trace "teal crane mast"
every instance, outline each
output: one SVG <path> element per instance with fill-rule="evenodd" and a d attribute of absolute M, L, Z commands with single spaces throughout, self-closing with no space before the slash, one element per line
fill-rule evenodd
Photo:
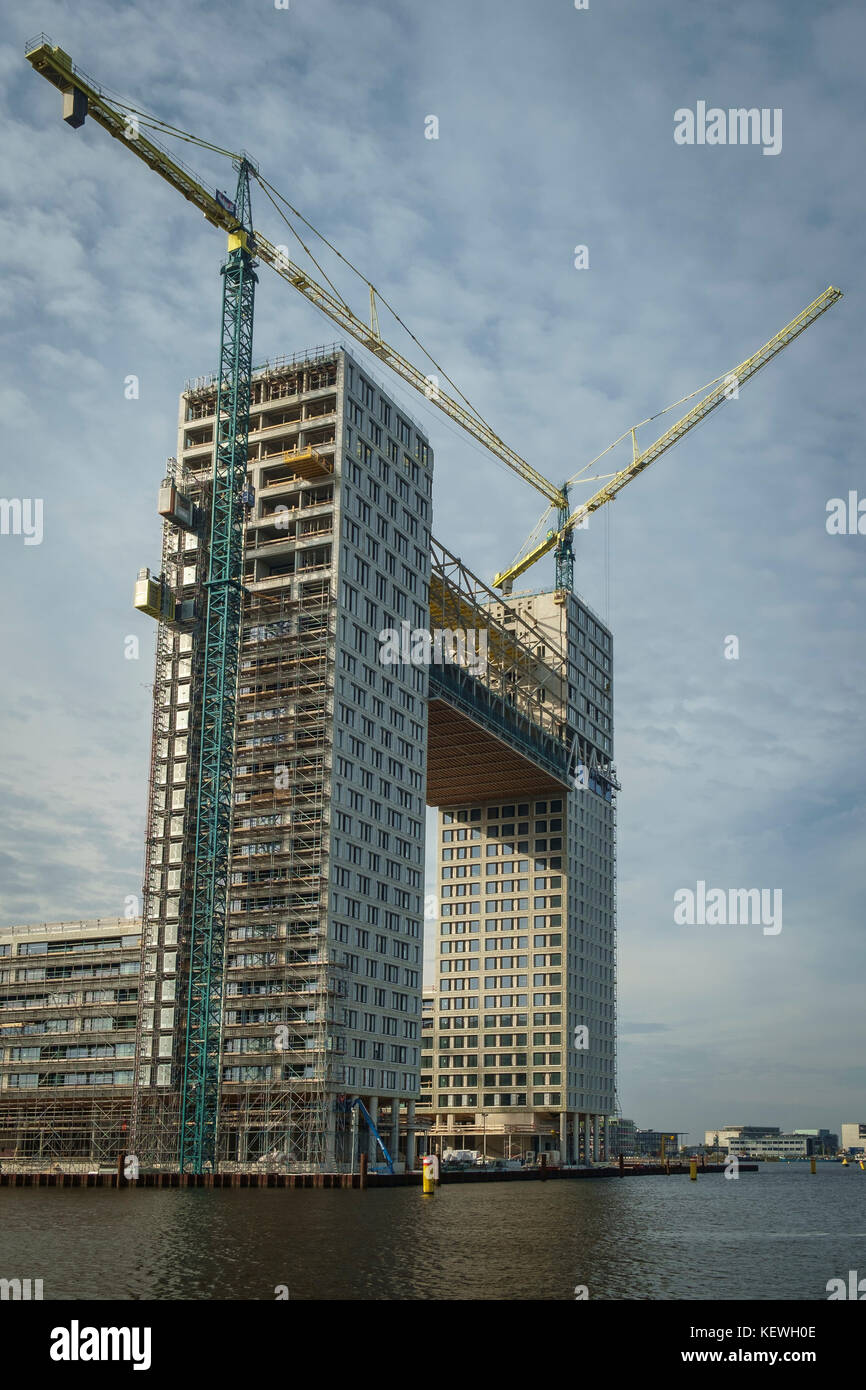
<path fill-rule="evenodd" d="M 243 550 L 255 284 L 255 240 L 251 219 L 250 176 L 258 174 L 254 163 L 242 152 L 232 162 L 238 175 L 235 199 L 207 190 L 187 168 L 141 132 L 129 109 L 122 109 L 45 34 L 38 34 L 24 46 L 29 63 L 63 94 L 63 119 L 73 130 L 83 126 L 88 116 L 176 188 L 229 236 L 223 279 L 221 332 L 210 509 L 202 537 L 208 546 L 204 612 L 199 621 L 201 674 L 194 850 L 184 938 L 188 962 L 179 1144 L 179 1170 L 199 1173 L 216 1166 L 220 1081 L 221 1014 L 229 880 L 236 693 L 242 607 Z"/>
<path fill-rule="evenodd" d="M 243 594 L 242 578 L 255 284 L 250 196 L 250 161 L 242 157 L 235 165 L 238 175 L 235 209 L 238 229 L 230 234 L 223 276 L 221 337 L 217 391 L 202 664 L 201 713 L 188 951 L 189 967 L 179 1141 L 179 1170 L 200 1173 L 215 1168 L 219 1108 L 222 1001 L 230 864 L 236 693 Z"/>

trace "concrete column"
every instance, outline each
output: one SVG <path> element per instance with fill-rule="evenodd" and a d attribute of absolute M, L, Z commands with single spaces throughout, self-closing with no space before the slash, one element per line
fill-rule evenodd
<path fill-rule="evenodd" d="M 391 1141 L 389 1145 L 392 1160 L 396 1168 L 400 1153 L 399 1133 L 400 1103 L 398 1099 L 394 1098 L 391 1103 L 392 1108 L 391 1119 Z"/>
<path fill-rule="evenodd" d="M 597 1114 L 593 1118 L 593 1161 L 598 1162 L 600 1158 L 600 1134 L 603 1117 Z"/>
<path fill-rule="evenodd" d="M 410 1100 L 407 1105 L 407 1130 L 406 1153 L 406 1169 L 411 1172 L 414 1168 L 415 1164 L 415 1134 L 414 1130 L 415 1120 L 415 1100 Z"/>
<path fill-rule="evenodd" d="M 593 1148 L 591 1128 L 593 1118 L 589 1112 L 585 1113 L 585 1136 L 584 1140 L 585 1160 L 588 1167 L 593 1164 Z"/>
<path fill-rule="evenodd" d="M 337 1120 L 336 1109 L 332 1101 L 328 1108 L 327 1128 L 325 1140 L 325 1150 L 324 1163 L 325 1171 L 332 1173 L 337 1171 L 336 1146 L 336 1126 Z"/>
<path fill-rule="evenodd" d="M 569 1161 L 568 1146 L 568 1112 L 563 1110 L 560 1114 L 560 1131 L 559 1144 L 562 1166 L 567 1165 Z"/>
<path fill-rule="evenodd" d="M 375 1138 L 371 1130 L 367 1131 L 366 1149 L 368 1156 L 368 1161 L 372 1163 L 378 1162 L 380 1157 Z M 365 1103 L 373 1123 L 378 1127 L 378 1097 L 370 1097 Z M 360 1140 L 359 1149 L 363 1146 L 365 1140 Z"/>

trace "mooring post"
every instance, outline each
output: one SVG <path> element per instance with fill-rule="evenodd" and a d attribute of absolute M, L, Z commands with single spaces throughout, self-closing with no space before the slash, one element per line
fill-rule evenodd
<path fill-rule="evenodd" d="M 425 1155 L 422 1159 L 422 1196 L 435 1196 L 435 1191 L 437 1179 L 437 1161 L 435 1155 Z"/>

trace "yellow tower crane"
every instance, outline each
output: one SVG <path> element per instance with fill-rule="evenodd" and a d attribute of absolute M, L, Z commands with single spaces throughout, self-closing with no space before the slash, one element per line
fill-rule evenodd
<path fill-rule="evenodd" d="M 551 550 L 557 550 L 558 571 L 564 558 L 569 565 L 571 533 L 583 524 L 589 515 L 616 498 L 624 487 L 728 399 L 734 398 L 742 386 L 842 297 L 840 289 L 830 286 L 792 321 L 747 359 L 724 376 L 716 379 L 708 393 L 678 421 L 646 448 L 638 450 L 636 428 L 631 430 L 633 457 L 628 465 L 611 476 L 600 489 L 547 532 L 543 540 L 534 544 L 530 543 L 518 559 L 494 577 L 494 584 L 507 594 L 511 592 L 514 580 Z M 569 573 L 556 588 L 570 590 L 572 577 Z M 577 474 L 562 488 L 565 494 L 581 475 Z M 539 525 L 543 525 L 549 513 L 545 513 Z M 604 454 L 626 437 L 622 436 Z"/>

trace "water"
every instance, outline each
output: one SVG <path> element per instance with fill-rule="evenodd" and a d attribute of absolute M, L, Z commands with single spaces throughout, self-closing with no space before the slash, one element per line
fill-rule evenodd
<path fill-rule="evenodd" d="M 826 1281 L 855 1269 L 866 1278 L 866 1172 L 823 1163 L 813 1178 L 807 1164 L 766 1166 L 733 1182 L 720 1175 L 628 1178 L 441 1187 L 431 1200 L 415 1188 L 369 1191 L 0 1189 L 0 1277 L 43 1278 L 45 1299 L 108 1299 L 273 1300 L 276 1286 L 286 1285 L 292 1300 L 497 1299 L 574 1300 L 576 1285 L 586 1285 L 590 1300 L 783 1299 L 827 1300 Z"/>

